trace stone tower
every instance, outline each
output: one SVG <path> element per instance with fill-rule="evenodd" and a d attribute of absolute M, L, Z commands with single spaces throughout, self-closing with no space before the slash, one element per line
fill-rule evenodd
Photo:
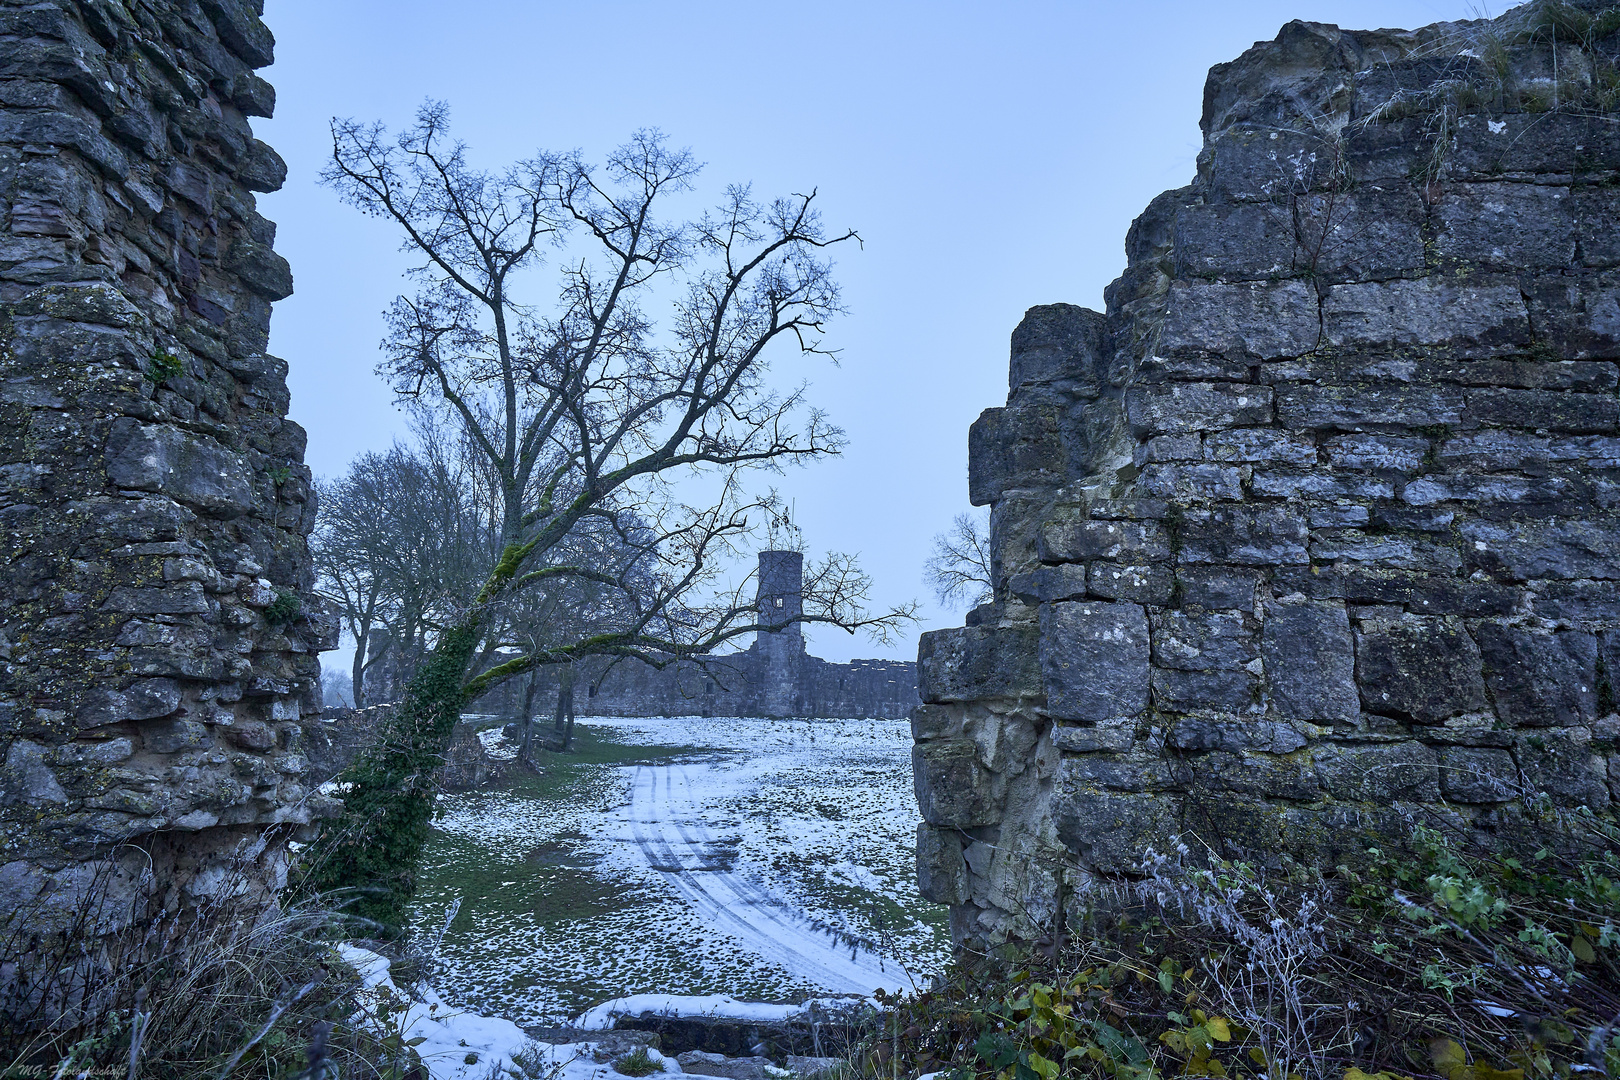
<path fill-rule="evenodd" d="M 770 716 L 792 715 L 801 710 L 800 679 L 805 647 L 800 623 L 795 621 L 780 630 L 759 632 L 752 649 L 759 659 L 759 699 L 761 711 Z M 796 618 L 802 614 L 803 554 L 796 551 L 764 551 L 759 554 L 757 600 L 761 622 L 768 624 Z"/>

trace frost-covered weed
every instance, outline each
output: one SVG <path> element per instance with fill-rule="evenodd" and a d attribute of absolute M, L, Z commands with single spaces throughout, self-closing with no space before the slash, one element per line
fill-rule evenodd
<path fill-rule="evenodd" d="M 1251 1080 L 1381 1080 L 1421 1075 L 1450 1080 L 1566 1080 L 1577 1072 L 1620 1078 L 1620 829 L 1611 815 L 1557 807 L 1543 794 L 1527 790 L 1497 812 L 1490 836 L 1415 823 L 1399 848 L 1366 850 L 1327 872 L 1305 869 L 1282 857 L 1262 868 L 1177 844 L 1167 853 L 1145 851 L 1127 873 L 1104 881 L 1061 866 L 1057 902 L 1040 939 L 965 955 L 931 991 L 894 999 L 857 1065 L 863 1077 L 947 1070 L 963 1080 L 1058 1080 L 1058 1075 L 1120 1080 L 1196 1075 Z M 1065 882 L 1084 881 L 1065 899 Z"/>
<path fill-rule="evenodd" d="M 1351 1047 L 1356 1003 L 1326 1003 L 1312 1000 L 1312 971 L 1325 954 L 1332 892 L 1321 878 L 1276 889 L 1257 868 L 1244 863 L 1219 862 L 1213 867 L 1190 864 L 1190 849 L 1179 841 L 1169 855 L 1147 848 L 1140 864 L 1141 877 L 1131 882 L 1089 886 L 1097 899 L 1117 900 L 1125 896 L 1211 930 L 1228 946 L 1203 958 L 1202 965 L 1208 976 L 1207 995 L 1218 1012 L 1250 1032 L 1270 1075 L 1278 1080 L 1292 1076 L 1327 1077 L 1331 1072 L 1329 1061 Z"/>
<path fill-rule="evenodd" d="M 96 865 L 95 880 L 77 896 L 44 893 L 0 915 L 0 1076 L 139 1076 L 147 1080 L 190 1080 L 194 1077 L 289 1076 L 320 1064 L 326 1075 L 358 1080 L 401 1076 L 404 1053 L 389 1056 L 370 1033 L 346 1022 L 359 979 L 333 955 L 330 939 L 354 926 L 341 912 L 316 899 L 268 907 L 258 889 L 265 875 L 260 859 L 275 850 L 264 837 L 242 846 L 207 878 L 212 892 L 183 911 L 164 906 L 166 894 L 145 853 L 129 846 Z"/>

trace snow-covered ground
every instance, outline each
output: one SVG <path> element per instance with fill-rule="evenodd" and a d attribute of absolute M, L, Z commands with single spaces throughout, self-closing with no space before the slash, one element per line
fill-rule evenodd
<path fill-rule="evenodd" d="M 459 895 L 463 905 L 440 949 L 437 990 L 457 1005 L 526 1023 L 556 1022 L 606 999 L 634 994 L 727 995 L 776 1002 L 910 986 L 938 968 L 946 952 L 942 911 L 916 896 L 913 845 L 917 814 L 911 789 L 909 725 L 885 720 L 772 721 L 746 718 L 582 719 L 610 742 L 632 746 L 696 748 L 699 752 L 577 770 L 577 782 L 560 797 L 541 799 L 503 791 L 446 796 L 427 857 L 417 908 L 418 925 L 436 931 L 448 904 Z"/>
<path fill-rule="evenodd" d="M 469 1013 L 447 1004 L 429 986 L 400 987 L 392 980 L 390 960 L 376 953 L 345 942 L 336 946 L 343 959 L 361 974 L 363 988 L 356 1003 L 379 1037 L 397 1036 L 418 1053 L 433 1080 L 531 1080 L 622 1080 L 610 1063 L 596 1061 L 596 1042 L 555 1045 L 530 1040 L 512 1021 Z M 678 1063 L 649 1048 L 647 1056 L 663 1067 L 664 1074 L 680 1074 Z"/>

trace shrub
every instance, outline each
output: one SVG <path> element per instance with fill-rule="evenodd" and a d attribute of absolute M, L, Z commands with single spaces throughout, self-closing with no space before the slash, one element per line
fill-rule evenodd
<path fill-rule="evenodd" d="M 1179 846 L 1168 855 L 1147 851 L 1132 880 L 1086 886 L 1068 908 L 1075 933 L 1055 927 L 1047 950 L 1016 949 L 963 961 L 929 992 L 896 997 L 854 1057 L 865 1076 L 947 1070 L 963 1080 L 1054 1080 L 1061 1073 L 1147 1080 L 1160 1076 L 1251 1076 L 1268 1080 L 1384 1080 L 1422 1075 L 1452 1080 L 1550 1080 L 1586 1070 L 1620 1077 L 1620 831 L 1590 811 L 1559 812 L 1533 796 L 1500 815 L 1501 843 L 1535 854 L 1519 859 L 1432 826 L 1415 825 L 1404 851 L 1370 851 L 1365 865 L 1325 875 L 1285 863 L 1268 870 Z"/>
<path fill-rule="evenodd" d="M 137 873 L 134 891 L 122 893 L 114 885 L 129 869 L 130 848 L 108 861 L 94 884 L 63 914 L 48 895 L 0 917 L 0 1078 L 138 1075 L 149 1080 L 246 1077 L 293 1077 L 321 1062 L 328 1075 L 360 1080 L 400 1080 L 420 1063 L 413 1050 L 385 1045 L 376 1032 L 352 1023 L 360 980 L 331 947 L 331 940 L 349 928 L 345 916 L 313 900 L 285 908 L 266 907 L 250 869 L 261 848 L 250 846 L 227 868 L 212 898 L 185 912 L 163 909 L 164 890 L 149 872 Z M 110 922 L 124 927 L 106 935 L 96 931 Z"/>
<path fill-rule="evenodd" d="M 263 613 L 266 622 L 273 626 L 289 625 L 297 619 L 302 609 L 301 601 L 295 593 L 287 590 L 277 590 L 275 598 L 264 608 Z"/>

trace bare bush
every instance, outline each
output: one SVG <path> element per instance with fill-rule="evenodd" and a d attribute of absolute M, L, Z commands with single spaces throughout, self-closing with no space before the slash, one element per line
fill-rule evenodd
<path fill-rule="evenodd" d="M 1065 862 L 1058 880 L 1081 883 L 1053 906 L 1044 943 L 1009 944 L 961 960 L 928 992 L 893 999 L 851 1060 L 865 1077 L 950 1069 L 960 1080 L 1057 1080 L 1058 1074 L 1148 1080 L 1174 1075 L 1290 1080 L 1385 1080 L 1422 1075 L 1454 1080 L 1546 1080 L 1579 1072 L 1620 1076 L 1620 831 L 1613 819 L 1583 807 L 1561 808 L 1529 787 L 1496 809 L 1490 836 L 1419 820 L 1397 850 L 1368 849 L 1329 871 L 1302 866 L 1275 852 L 1264 866 L 1228 859 L 1202 845 L 1147 852 L 1124 874 L 1099 879 Z"/>

